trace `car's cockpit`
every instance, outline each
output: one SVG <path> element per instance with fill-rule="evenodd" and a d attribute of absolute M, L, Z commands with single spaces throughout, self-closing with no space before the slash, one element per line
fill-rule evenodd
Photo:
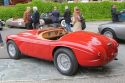
<path fill-rule="evenodd" d="M 64 35 L 68 33 L 65 29 L 61 28 L 58 28 L 54 29 L 49 29 L 38 33 L 38 36 L 43 39 L 53 40 L 57 40 L 58 39 Z"/>

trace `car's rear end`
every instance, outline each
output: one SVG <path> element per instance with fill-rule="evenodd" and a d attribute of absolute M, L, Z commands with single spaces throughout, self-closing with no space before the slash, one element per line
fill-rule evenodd
<path fill-rule="evenodd" d="M 15 19 L 11 18 L 6 21 L 6 25 L 10 27 L 25 27 L 25 24 L 23 19 L 21 18 Z"/>
<path fill-rule="evenodd" d="M 97 34 L 88 32 L 74 32 L 76 33 L 72 33 L 67 36 L 67 38 L 65 37 L 66 38 L 62 38 L 62 40 L 69 40 L 67 41 L 72 42 L 72 45 L 70 45 L 77 59 L 78 63 L 82 66 L 91 67 L 102 66 L 108 63 L 113 60 L 114 60 L 117 55 L 118 51 L 118 43 L 114 40 L 109 38 L 102 35 Z"/>
<path fill-rule="evenodd" d="M 102 45 L 97 49 L 100 51 L 99 54 L 101 57 L 102 63 L 101 61 L 100 65 L 104 65 L 110 62 L 116 58 L 118 53 L 118 43 L 114 40 L 110 38 L 106 37 L 102 37 L 101 41 L 102 43 Z M 104 40 L 103 41 L 103 39 L 104 39 Z"/>

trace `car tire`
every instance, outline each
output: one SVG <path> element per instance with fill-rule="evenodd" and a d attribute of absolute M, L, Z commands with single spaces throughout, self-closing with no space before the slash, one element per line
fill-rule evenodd
<path fill-rule="evenodd" d="M 13 26 L 8 25 L 7 27 L 9 28 L 13 28 Z"/>
<path fill-rule="evenodd" d="M 116 39 L 117 39 L 115 32 L 111 29 L 106 29 L 101 33 L 104 35 L 111 38 Z"/>
<path fill-rule="evenodd" d="M 11 59 L 17 59 L 21 58 L 21 53 L 14 41 L 10 40 L 7 42 L 7 50 L 9 55 Z"/>
<path fill-rule="evenodd" d="M 61 74 L 69 76 L 73 75 L 77 72 L 78 68 L 78 63 L 73 53 L 70 49 L 65 48 L 61 48 L 57 50 L 54 54 L 54 64 L 57 69 Z"/>

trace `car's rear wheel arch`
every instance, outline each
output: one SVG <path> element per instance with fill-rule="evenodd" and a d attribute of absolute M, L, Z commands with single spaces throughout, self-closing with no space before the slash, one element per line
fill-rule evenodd
<path fill-rule="evenodd" d="M 77 62 L 78 60 L 74 52 L 71 48 L 64 46 L 58 46 L 56 47 L 55 47 L 52 53 L 52 57 L 54 58 L 54 54 L 58 49 L 63 48 L 69 49 L 74 55 L 75 59 L 76 57 Z"/>
<path fill-rule="evenodd" d="M 8 39 L 7 38 L 6 43 L 9 41 L 14 41 L 12 39 Z"/>
<path fill-rule="evenodd" d="M 65 48 L 70 50 L 74 53 L 72 49 L 68 47 L 62 46 L 59 46 L 55 47 L 52 53 L 53 58 L 54 57 L 54 53 L 59 49 L 61 48 Z"/>

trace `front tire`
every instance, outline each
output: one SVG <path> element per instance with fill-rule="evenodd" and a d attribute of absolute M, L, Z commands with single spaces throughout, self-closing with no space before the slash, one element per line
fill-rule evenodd
<path fill-rule="evenodd" d="M 104 35 L 111 38 L 116 39 L 117 39 L 115 32 L 111 29 L 106 29 L 101 33 Z"/>
<path fill-rule="evenodd" d="M 70 49 L 65 48 L 61 48 L 57 50 L 54 54 L 54 64 L 58 71 L 64 75 L 70 76 L 76 73 L 78 69 L 78 64 L 76 59 L 73 53 Z"/>
<path fill-rule="evenodd" d="M 10 40 L 7 42 L 7 50 L 10 57 L 10 58 L 15 59 L 19 59 L 21 57 L 21 53 L 18 48 L 14 41 Z"/>

